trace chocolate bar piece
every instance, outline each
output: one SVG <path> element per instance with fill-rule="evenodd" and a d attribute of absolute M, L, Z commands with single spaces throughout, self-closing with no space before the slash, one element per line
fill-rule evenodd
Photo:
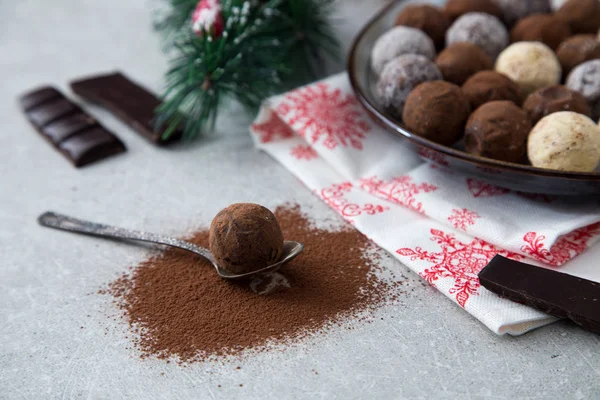
<path fill-rule="evenodd" d="M 74 92 L 85 99 L 98 104 L 111 112 L 138 133 L 155 144 L 161 145 L 176 139 L 181 135 L 180 131 L 174 132 L 168 140 L 162 138 L 165 129 L 155 129 L 154 125 L 155 115 L 155 109 L 161 104 L 161 100 L 152 93 L 128 79 L 124 74 L 116 73 L 96 76 L 71 82 L 71 87 Z"/>
<path fill-rule="evenodd" d="M 498 255 L 478 274 L 481 285 L 493 292 L 510 300 L 524 304 L 551 315 L 561 318 L 568 318 L 585 329 L 600 334 L 600 283 L 591 281 L 556 271 L 534 266 L 516 261 Z"/>
<path fill-rule="evenodd" d="M 20 98 L 20 103 L 27 117 L 36 130 L 77 167 L 83 166 L 98 160 L 126 151 L 124 144 L 115 136 L 79 107 L 67 99 L 64 95 L 54 88 L 47 86 L 27 93 Z"/>

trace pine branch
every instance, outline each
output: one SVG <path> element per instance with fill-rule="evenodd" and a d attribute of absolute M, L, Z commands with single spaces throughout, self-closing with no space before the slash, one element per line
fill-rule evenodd
<path fill-rule="evenodd" d="M 255 109 L 266 98 L 274 94 L 317 77 L 321 71 L 324 55 L 337 55 L 337 42 L 329 22 L 332 0 L 273 0 L 265 1 L 223 0 L 221 5 L 225 28 L 222 35 L 216 39 L 207 31 L 198 36 L 191 31 L 191 17 L 197 0 L 168 0 L 171 5 L 171 14 L 163 17 L 156 26 L 168 37 L 176 55 L 166 76 L 165 102 L 157 109 L 157 124 L 168 126 L 163 137 L 168 138 L 175 130 L 183 125 L 185 138 L 190 139 L 213 128 L 219 110 L 226 99 L 234 99 L 250 109 Z"/>

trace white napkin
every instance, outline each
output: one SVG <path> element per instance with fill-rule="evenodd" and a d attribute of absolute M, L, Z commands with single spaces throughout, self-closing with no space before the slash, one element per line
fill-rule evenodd
<path fill-rule="evenodd" d="M 545 267 L 560 267 L 561 271 L 600 282 L 600 249 L 600 245 L 587 249 L 600 238 L 600 202 L 596 199 L 560 199 L 549 196 L 520 194 L 460 175 L 442 167 L 424 162 L 406 147 L 405 141 L 385 131 L 372 122 L 355 99 L 346 74 L 343 73 L 266 101 L 250 130 L 258 148 L 265 150 L 294 174 L 317 195 L 365 235 L 385 249 L 496 333 L 518 335 L 557 320 L 533 309 L 501 298 L 480 286 L 477 274 L 496 253 Z"/>

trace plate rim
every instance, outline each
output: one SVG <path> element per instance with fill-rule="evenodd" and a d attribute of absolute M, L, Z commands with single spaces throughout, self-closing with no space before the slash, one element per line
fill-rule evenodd
<path fill-rule="evenodd" d="M 594 183 L 600 182 L 600 172 L 582 172 L 560 171 L 513 163 L 476 156 L 447 146 L 442 145 L 412 133 L 401 126 L 378 109 L 378 105 L 372 103 L 361 89 L 358 83 L 358 78 L 354 66 L 354 62 L 357 57 L 358 47 L 363 38 L 373 25 L 400 3 L 406 2 L 406 0 L 395 0 L 378 11 L 359 31 L 352 43 L 346 63 L 350 84 L 359 102 L 366 111 L 374 118 L 376 123 L 382 125 L 385 129 L 418 145 L 431 149 L 448 156 L 481 166 L 497 168 L 508 172 L 540 175 L 555 178 L 574 180 L 584 182 L 590 181 Z"/>

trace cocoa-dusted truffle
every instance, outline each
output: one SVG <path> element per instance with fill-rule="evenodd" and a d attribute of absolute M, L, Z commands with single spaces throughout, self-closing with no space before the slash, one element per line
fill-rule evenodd
<path fill-rule="evenodd" d="M 452 22 L 465 14 L 473 12 L 480 12 L 492 15 L 500 19 L 502 15 L 500 8 L 491 0 L 448 0 L 445 5 L 444 12 Z"/>
<path fill-rule="evenodd" d="M 440 70 L 445 80 L 453 83 L 457 85 L 461 85 L 471 76 L 477 72 L 484 70 L 488 70 L 493 69 L 493 61 L 483 50 L 474 44 L 465 42 L 458 42 L 451 45 L 441 52 L 436 60 L 436 64 Z"/>
<path fill-rule="evenodd" d="M 478 108 L 470 117 L 467 123 L 465 133 L 465 145 L 467 152 L 480 156 L 515 163 L 519 163 L 525 161 L 527 137 L 531 128 L 531 123 L 526 112 L 510 101 L 494 101 L 485 104 Z"/>
<path fill-rule="evenodd" d="M 391 60 L 401 55 L 408 54 L 417 54 L 422 55 L 431 60 L 434 60 L 436 55 L 435 47 L 432 40 L 424 33 L 421 30 L 404 26 L 396 26 L 378 38 L 373 47 L 371 55 L 371 69 L 376 75 L 380 75 L 387 63 Z"/>
<path fill-rule="evenodd" d="M 460 87 L 451 83 L 443 81 L 424 82 L 416 87 L 407 98 L 403 113 L 403 122 L 410 131 L 425 138 L 444 145 L 450 145 L 457 141 L 463 134 L 465 124 L 470 113 L 470 106 Z"/>
<path fill-rule="evenodd" d="M 500 20 L 492 15 L 477 12 L 475 13 L 469 13 L 462 16 L 455 21 L 448 30 L 446 34 L 446 45 L 449 46 L 454 43 L 459 42 L 470 42 L 480 47 L 494 60 L 498 55 L 507 45 L 509 40 L 509 36 L 508 32 Z"/>
<path fill-rule="evenodd" d="M 588 33 L 593 34 L 597 33 L 600 28 L 600 2 L 597 0 L 568 0 L 556 13 L 557 17 L 561 18 L 569 24 L 573 33 Z"/>
<path fill-rule="evenodd" d="M 506 75 L 519 85 L 522 95 L 526 96 L 538 89 L 555 84 L 560 82 L 562 71 L 559 61 L 555 54 L 549 47 L 542 43 L 538 42 L 519 42 L 511 45 L 504 50 L 497 59 L 495 67 L 496 71 Z"/>
<path fill-rule="evenodd" d="M 556 53 L 562 67 L 564 76 L 568 75 L 572 69 L 583 62 L 595 59 L 600 59 L 600 41 L 595 35 L 587 34 L 573 36 L 562 42 L 558 48 Z"/>
<path fill-rule="evenodd" d="M 571 35 L 571 30 L 568 24 L 554 15 L 548 14 L 537 14 L 521 19 L 511 31 L 511 42 L 530 41 L 538 41 L 544 43 L 552 49 L 556 49 L 561 43 Z"/>
<path fill-rule="evenodd" d="M 530 15 L 541 13 L 549 13 L 551 10 L 549 0 L 492 0 L 501 8 L 502 20 L 509 26 L 513 26 L 517 21 Z"/>
<path fill-rule="evenodd" d="M 513 81 L 504 75 L 494 71 L 481 71 L 468 79 L 462 87 L 463 92 L 469 101 L 473 110 L 488 102 L 506 100 L 511 101 L 517 105 L 521 104 L 520 88 Z"/>
<path fill-rule="evenodd" d="M 592 60 L 581 64 L 574 69 L 567 78 L 566 85 L 567 87 L 580 93 L 587 99 L 592 111 L 593 120 L 598 120 L 600 117 L 600 60 Z"/>
<path fill-rule="evenodd" d="M 558 112 L 544 118 L 537 123 L 531 132 L 528 139 L 528 157 L 532 165 L 537 167 L 564 171 L 585 172 L 593 172 L 600 162 L 600 129 L 595 122 L 583 115 L 572 112 Z"/>
<path fill-rule="evenodd" d="M 570 111 L 582 114 L 591 117 L 591 109 L 586 99 L 581 94 L 562 85 L 554 85 L 552 86 L 540 89 L 528 96 L 523 106 L 524 110 L 527 111 L 533 124 L 536 124 L 539 120 L 548 115 L 557 112 L 566 111 Z"/>
<path fill-rule="evenodd" d="M 445 34 L 450 24 L 449 20 L 442 10 L 434 6 L 422 4 L 416 4 L 414 5 L 407 5 L 397 16 L 395 24 L 398 25 L 407 26 L 422 30 L 425 33 L 432 39 L 438 51 L 443 48 L 445 43 Z"/>
<path fill-rule="evenodd" d="M 385 67 L 378 82 L 376 90 L 376 96 L 378 100 L 389 113 L 398 118 L 402 117 L 403 110 L 407 97 L 414 88 L 423 82 L 443 79 L 442 74 L 434 63 L 422 55 L 408 54 L 396 58 L 388 63 Z"/>
<path fill-rule="evenodd" d="M 222 210 L 214 217 L 210 227 L 209 247 L 218 265 L 235 274 L 242 274 L 262 269 L 277 262 L 281 258 L 283 251 L 283 236 L 282 231 L 273 213 L 266 208 L 257 204 L 245 203 L 236 203 Z"/>

